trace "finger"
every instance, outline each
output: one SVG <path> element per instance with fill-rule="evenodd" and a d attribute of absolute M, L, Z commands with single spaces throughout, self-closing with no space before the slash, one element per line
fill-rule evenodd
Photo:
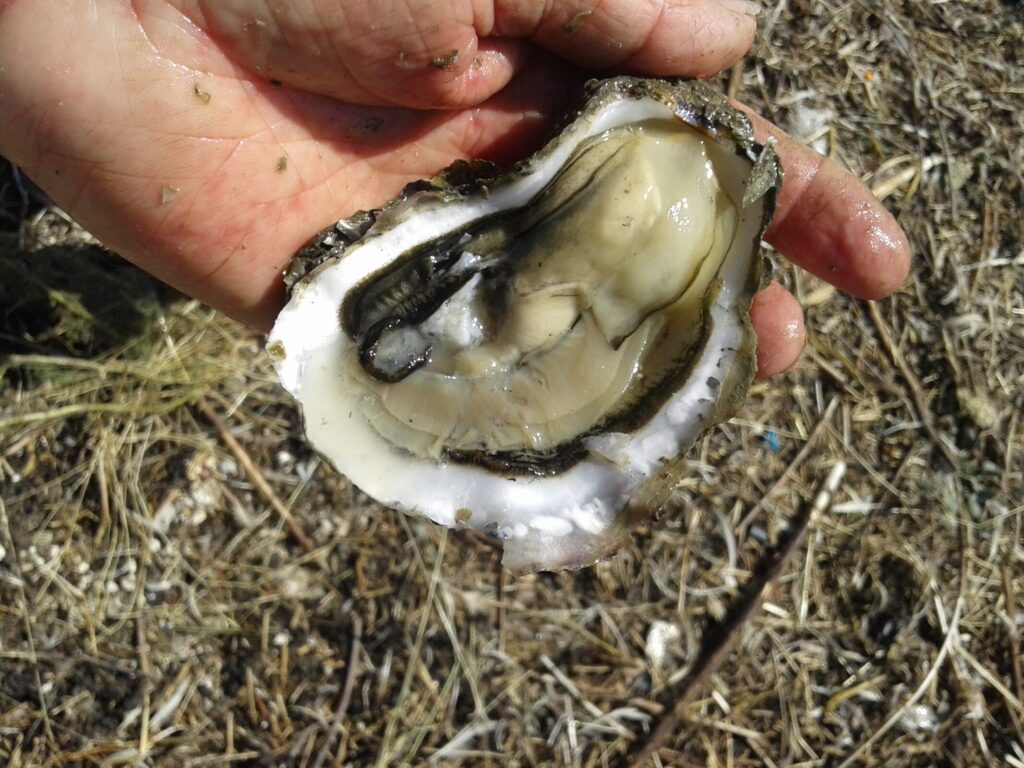
<path fill-rule="evenodd" d="M 177 8 L 249 69 L 284 84 L 351 103 L 429 108 L 457 108 L 479 104 L 501 90 L 523 65 L 530 40 L 579 65 L 598 70 L 627 69 L 655 75 L 706 76 L 731 66 L 749 47 L 754 37 L 756 5 L 745 0 L 607 0 L 587 10 L 574 0 L 551 0 L 545 3 L 523 3 L 516 0 L 454 0 L 416 4 L 410 0 L 380 0 L 342 3 L 337 0 L 314 0 L 303 4 L 255 3 L 250 0 L 171 0 Z"/>
<path fill-rule="evenodd" d="M 744 0 L 607 0 L 588 7 L 572 0 L 560 0 L 538 4 L 527 4 L 513 0 L 496 0 L 494 34 L 518 37 L 525 36 L 555 53 L 581 66 L 599 70 L 625 68 L 653 75 L 708 76 L 729 67 L 743 55 L 752 43 L 756 29 L 755 18 L 760 6 Z"/>
<path fill-rule="evenodd" d="M 302 4 L 254 2 L 250 0 L 169 0 L 193 24 L 208 31 L 212 39 L 249 70 L 269 80 L 350 103 L 423 108 L 457 108 L 479 104 L 502 89 L 521 67 L 530 47 L 525 40 L 489 39 L 477 29 L 473 0 L 415 3 L 410 0 L 374 0 L 370 2 L 340 2 L 336 0 L 314 0 Z"/>
<path fill-rule="evenodd" d="M 777 282 L 772 282 L 755 296 L 750 311 L 750 317 L 757 336 L 757 378 L 766 378 L 785 371 L 795 363 L 804 347 L 806 334 L 802 309 L 795 298 Z"/>
<path fill-rule="evenodd" d="M 767 239 L 793 262 L 844 291 L 861 298 L 881 299 L 898 289 L 906 279 L 910 266 L 910 247 L 906 236 L 894 218 L 853 174 L 802 144 L 740 104 L 753 122 L 758 141 L 774 138 L 783 165 L 784 179 Z"/>

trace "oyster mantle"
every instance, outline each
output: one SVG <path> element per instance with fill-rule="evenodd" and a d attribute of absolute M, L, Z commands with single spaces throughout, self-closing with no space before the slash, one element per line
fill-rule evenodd
<path fill-rule="evenodd" d="M 320 233 L 297 257 L 286 276 L 291 296 L 267 342 L 283 384 L 300 402 L 310 442 L 361 489 L 388 506 L 422 514 L 443 525 L 475 527 L 505 540 L 505 565 L 518 571 L 590 565 L 619 548 L 636 522 L 657 513 L 681 467 L 683 454 L 704 430 L 730 416 L 744 396 L 754 371 L 755 340 L 747 313 L 765 272 L 759 248 L 782 178 L 775 150 L 755 143 L 747 118 L 702 83 L 621 78 L 589 84 L 584 105 L 542 150 L 504 173 L 488 163 L 456 163 L 432 181 L 415 182 L 380 210 L 359 213 Z"/>

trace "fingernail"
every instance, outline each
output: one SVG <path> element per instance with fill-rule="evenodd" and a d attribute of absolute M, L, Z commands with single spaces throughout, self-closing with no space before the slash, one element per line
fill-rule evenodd
<path fill-rule="evenodd" d="M 749 0 L 718 0 L 719 4 L 732 12 L 739 14 L 753 17 L 758 15 L 761 11 L 761 7 L 760 3 Z"/>

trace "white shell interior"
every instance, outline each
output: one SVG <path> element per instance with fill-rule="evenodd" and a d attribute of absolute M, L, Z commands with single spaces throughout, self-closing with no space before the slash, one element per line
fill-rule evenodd
<path fill-rule="evenodd" d="M 283 386 L 301 403 L 308 437 L 315 447 L 362 490 L 387 506 L 422 514 L 447 527 L 463 523 L 506 539 L 506 565 L 527 567 L 532 559 L 572 561 L 586 542 L 606 530 L 634 490 L 662 464 L 688 448 L 701 431 L 743 337 L 742 323 L 735 311 L 735 291 L 744 284 L 751 257 L 750 249 L 763 218 L 762 200 L 741 212 L 733 245 L 719 273 L 720 288 L 711 311 L 713 329 L 702 356 L 693 369 L 687 387 L 673 395 L 645 425 L 633 434 L 613 433 L 590 438 L 586 444 L 591 455 L 562 474 L 548 477 L 502 476 L 477 466 L 420 459 L 391 447 L 360 415 L 342 386 L 340 364 L 353 344 L 340 327 L 337 312 L 343 296 L 361 281 L 415 245 L 460 229 L 483 215 L 524 204 L 544 188 L 579 143 L 613 128 L 646 119 L 676 119 L 667 106 L 653 99 L 622 98 L 588 122 L 582 119 L 570 126 L 554 152 L 528 176 L 490 193 L 459 200 L 432 210 L 430 216 L 414 216 L 349 248 L 342 259 L 325 265 L 297 286 L 268 339 Z M 735 201 L 742 200 L 744 172 L 720 181 Z"/>

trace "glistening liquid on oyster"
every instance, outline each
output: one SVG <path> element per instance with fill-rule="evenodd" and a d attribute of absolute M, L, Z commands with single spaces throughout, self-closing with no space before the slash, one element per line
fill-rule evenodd
<path fill-rule="evenodd" d="M 373 212 L 361 235 L 317 254 L 318 266 L 299 282 L 270 339 L 286 353 L 277 363 L 283 382 L 302 404 L 308 436 L 317 448 L 364 490 L 384 503 L 449 525 L 466 524 L 499 536 L 506 541 L 506 562 L 517 568 L 568 567 L 592 562 L 620 544 L 637 510 L 627 508 L 638 490 L 662 478 L 702 431 L 728 415 L 742 398 L 753 369 L 754 343 L 746 312 L 761 275 L 759 244 L 781 175 L 772 151 L 754 144 L 746 119 L 703 85 L 619 78 L 596 85 L 576 118 L 538 154 L 502 175 L 485 168 L 475 180 L 462 165 Z"/>
<path fill-rule="evenodd" d="M 706 138 L 693 132 L 681 133 L 665 120 L 612 129 L 580 146 L 548 186 L 522 206 L 483 220 L 460 235 L 422 244 L 353 291 L 345 301 L 368 310 L 344 310 L 352 339 L 363 351 L 372 337 L 372 354 L 360 356 L 364 377 L 356 372 L 348 381 L 374 396 L 360 399 L 366 417 L 391 443 L 421 457 L 484 464 L 507 473 L 552 474 L 586 456 L 585 438 L 604 432 L 625 430 L 645 419 L 670 393 L 672 380 L 688 362 L 697 338 L 706 332 L 702 298 L 733 240 L 737 207 L 718 184 Z"/>

